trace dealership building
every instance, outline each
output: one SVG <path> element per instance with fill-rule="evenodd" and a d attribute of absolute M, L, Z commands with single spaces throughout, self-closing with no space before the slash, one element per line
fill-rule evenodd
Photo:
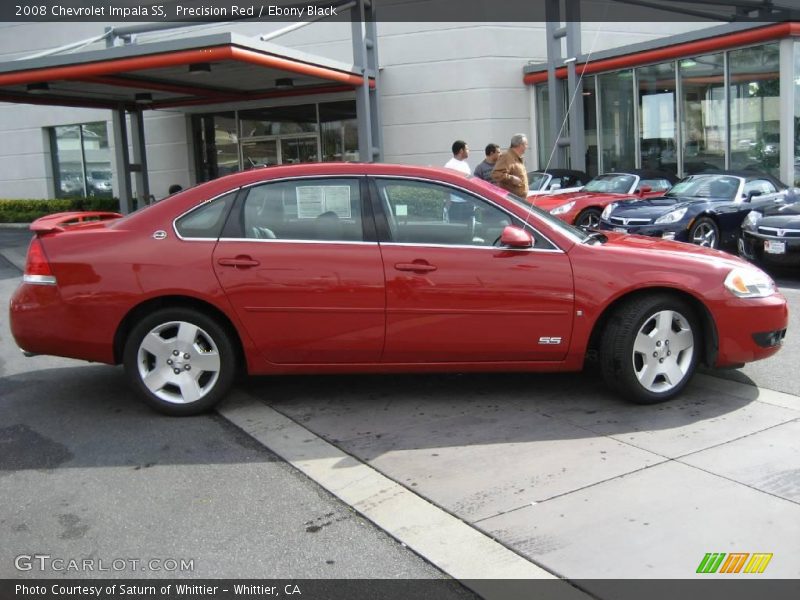
<path fill-rule="evenodd" d="M 758 168 L 796 185 L 795 163 L 800 157 L 800 23 L 636 22 L 402 22 L 374 20 L 365 5 L 354 3 L 366 21 L 333 18 L 304 23 L 216 22 L 169 28 L 151 23 L 0 23 L 0 198 L 40 198 L 107 194 L 130 200 L 129 206 L 165 196 L 173 183 L 185 187 L 229 173 L 268 165 L 316 161 L 376 160 L 408 164 L 444 165 L 454 139 L 466 140 L 472 151 L 468 161 L 473 168 L 483 159 L 483 147 L 492 141 L 505 147 L 513 133 L 525 132 L 532 143 L 524 160 L 530 169 L 557 166 L 584 169 L 590 174 L 640 167 L 667 170 L 680 176 L 713 168 Z"/>

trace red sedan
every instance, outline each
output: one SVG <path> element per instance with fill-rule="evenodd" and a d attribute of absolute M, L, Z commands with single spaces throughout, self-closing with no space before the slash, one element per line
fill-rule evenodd
<path fill-rule="evenodd" d="M 549 212 L 563 221 L 583 228 L 592 229 L 599 227 L 601 215 L 605 207 L 613 202 L 649 198 L 662 196 L 678 179 L 671 173 L 647 170 L 632 170 L 624 173 L 610 173 L 599 175 L 593 179 L 579 191 L 540 196 L 531 198 L 535 206 Z"/>
<path fill-rule="evenodd" d="M 35 221 L 23 280 L 10 302 L 10 324 L 17 343 L 27 353 L 56 355 L 124 366 L 131 383 L 151 406 L 168 414 L 192 414 L 209 409 L 223 397 L 240 370 L 250 374 L 445 371 L 581 371 L 587 354 L 598 354 L 606 382 L 623 395 L 642 404 L 663 401 L 682 391 L 699 363 L 723 367 L 768 357 L 779 350 L 788 319 L 786 302 L 767 275 L 742 260 L 707 248 L 613 233 L 588 235 L 490 184 L 447 170 L 393 165 L 332 163 L 255 169 L 198 185 L 124 217 L 112 214 L 60 214 Z"/>

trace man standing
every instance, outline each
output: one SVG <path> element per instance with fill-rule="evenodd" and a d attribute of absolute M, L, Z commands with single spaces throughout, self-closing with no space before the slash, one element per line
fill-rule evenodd
<path fill-rule="evenodd" d="M 474 173 L 475 176 L 489 182 L 493 182 L 491 175 L 497 161 L 500 155 L 500 148 L 497 144 L 491 143 L 485 147 L 485 159 L 475 168 Z"/>
<path fill-rule="evenodd" d="M 522 198 L 526 198 L 528 193 L 528 185 L 527 172 L 523 162 L 522 157 L 528 145 L 527 137 L 523 134 L 515 134 L 511 139 L 509 150 L 499 157 L 492 172 L 492 179 L 494 183 Z"/>
<path fill-rule="evenodd" d="M 465 141 L 457 140 L 452 145 L 452 150 L 453 156 L 444 166 L 447 168 L 461 172 L 467 175 L 471 175 L 471 170 L 466 160 L 469 155 L 469 150 Z"/>

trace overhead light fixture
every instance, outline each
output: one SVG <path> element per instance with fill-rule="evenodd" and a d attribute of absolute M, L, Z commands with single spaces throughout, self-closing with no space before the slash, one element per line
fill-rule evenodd
<path fill-rule="evenodd" d="M 275 87 L 278 89 L 293 89 L 294 85 L 293 79 L 289 78 L 279 78 L 275 80 Z"/>
<path fill-rule="evenodd" d="M 36 83 L 27 84 L 26 88 L 28 93 L 33 94 L 42 94 L 49 91 L 49 84 L 46 82 L 38 82 Z"/>
<path fill-rule="evenodd" d="M 195 75 L 209 73 L 211 72 L 211 64 L 206 62 L 201 63 L 193 63 L 189 65 L 189 73 Z"/>
<path fill-rule="evenodd" d="M 144 92 L 142 93 L 136 93 L 134 97 L 134 101 L 138 104 L 152 104 L 153 100 L 152 94 L 148 92 Z"/>
<path fill-rule="evenodd" d="M 697 62 L 695 60 L 689 59 L 685 59 L 680 62 L 680 66 L 683 68 L 691 68 L 697 66 Z"/>

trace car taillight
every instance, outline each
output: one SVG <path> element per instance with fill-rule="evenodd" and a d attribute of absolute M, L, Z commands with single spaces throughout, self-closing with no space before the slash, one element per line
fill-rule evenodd
<path fill-rule="evenodd" d="M 53 274 L 41 243 L 38 238 L 34 238 L 29 245 L 24 274 L 23 281 L 30 284 L 47 285 L 56 285 L 56 279 Z"/>

